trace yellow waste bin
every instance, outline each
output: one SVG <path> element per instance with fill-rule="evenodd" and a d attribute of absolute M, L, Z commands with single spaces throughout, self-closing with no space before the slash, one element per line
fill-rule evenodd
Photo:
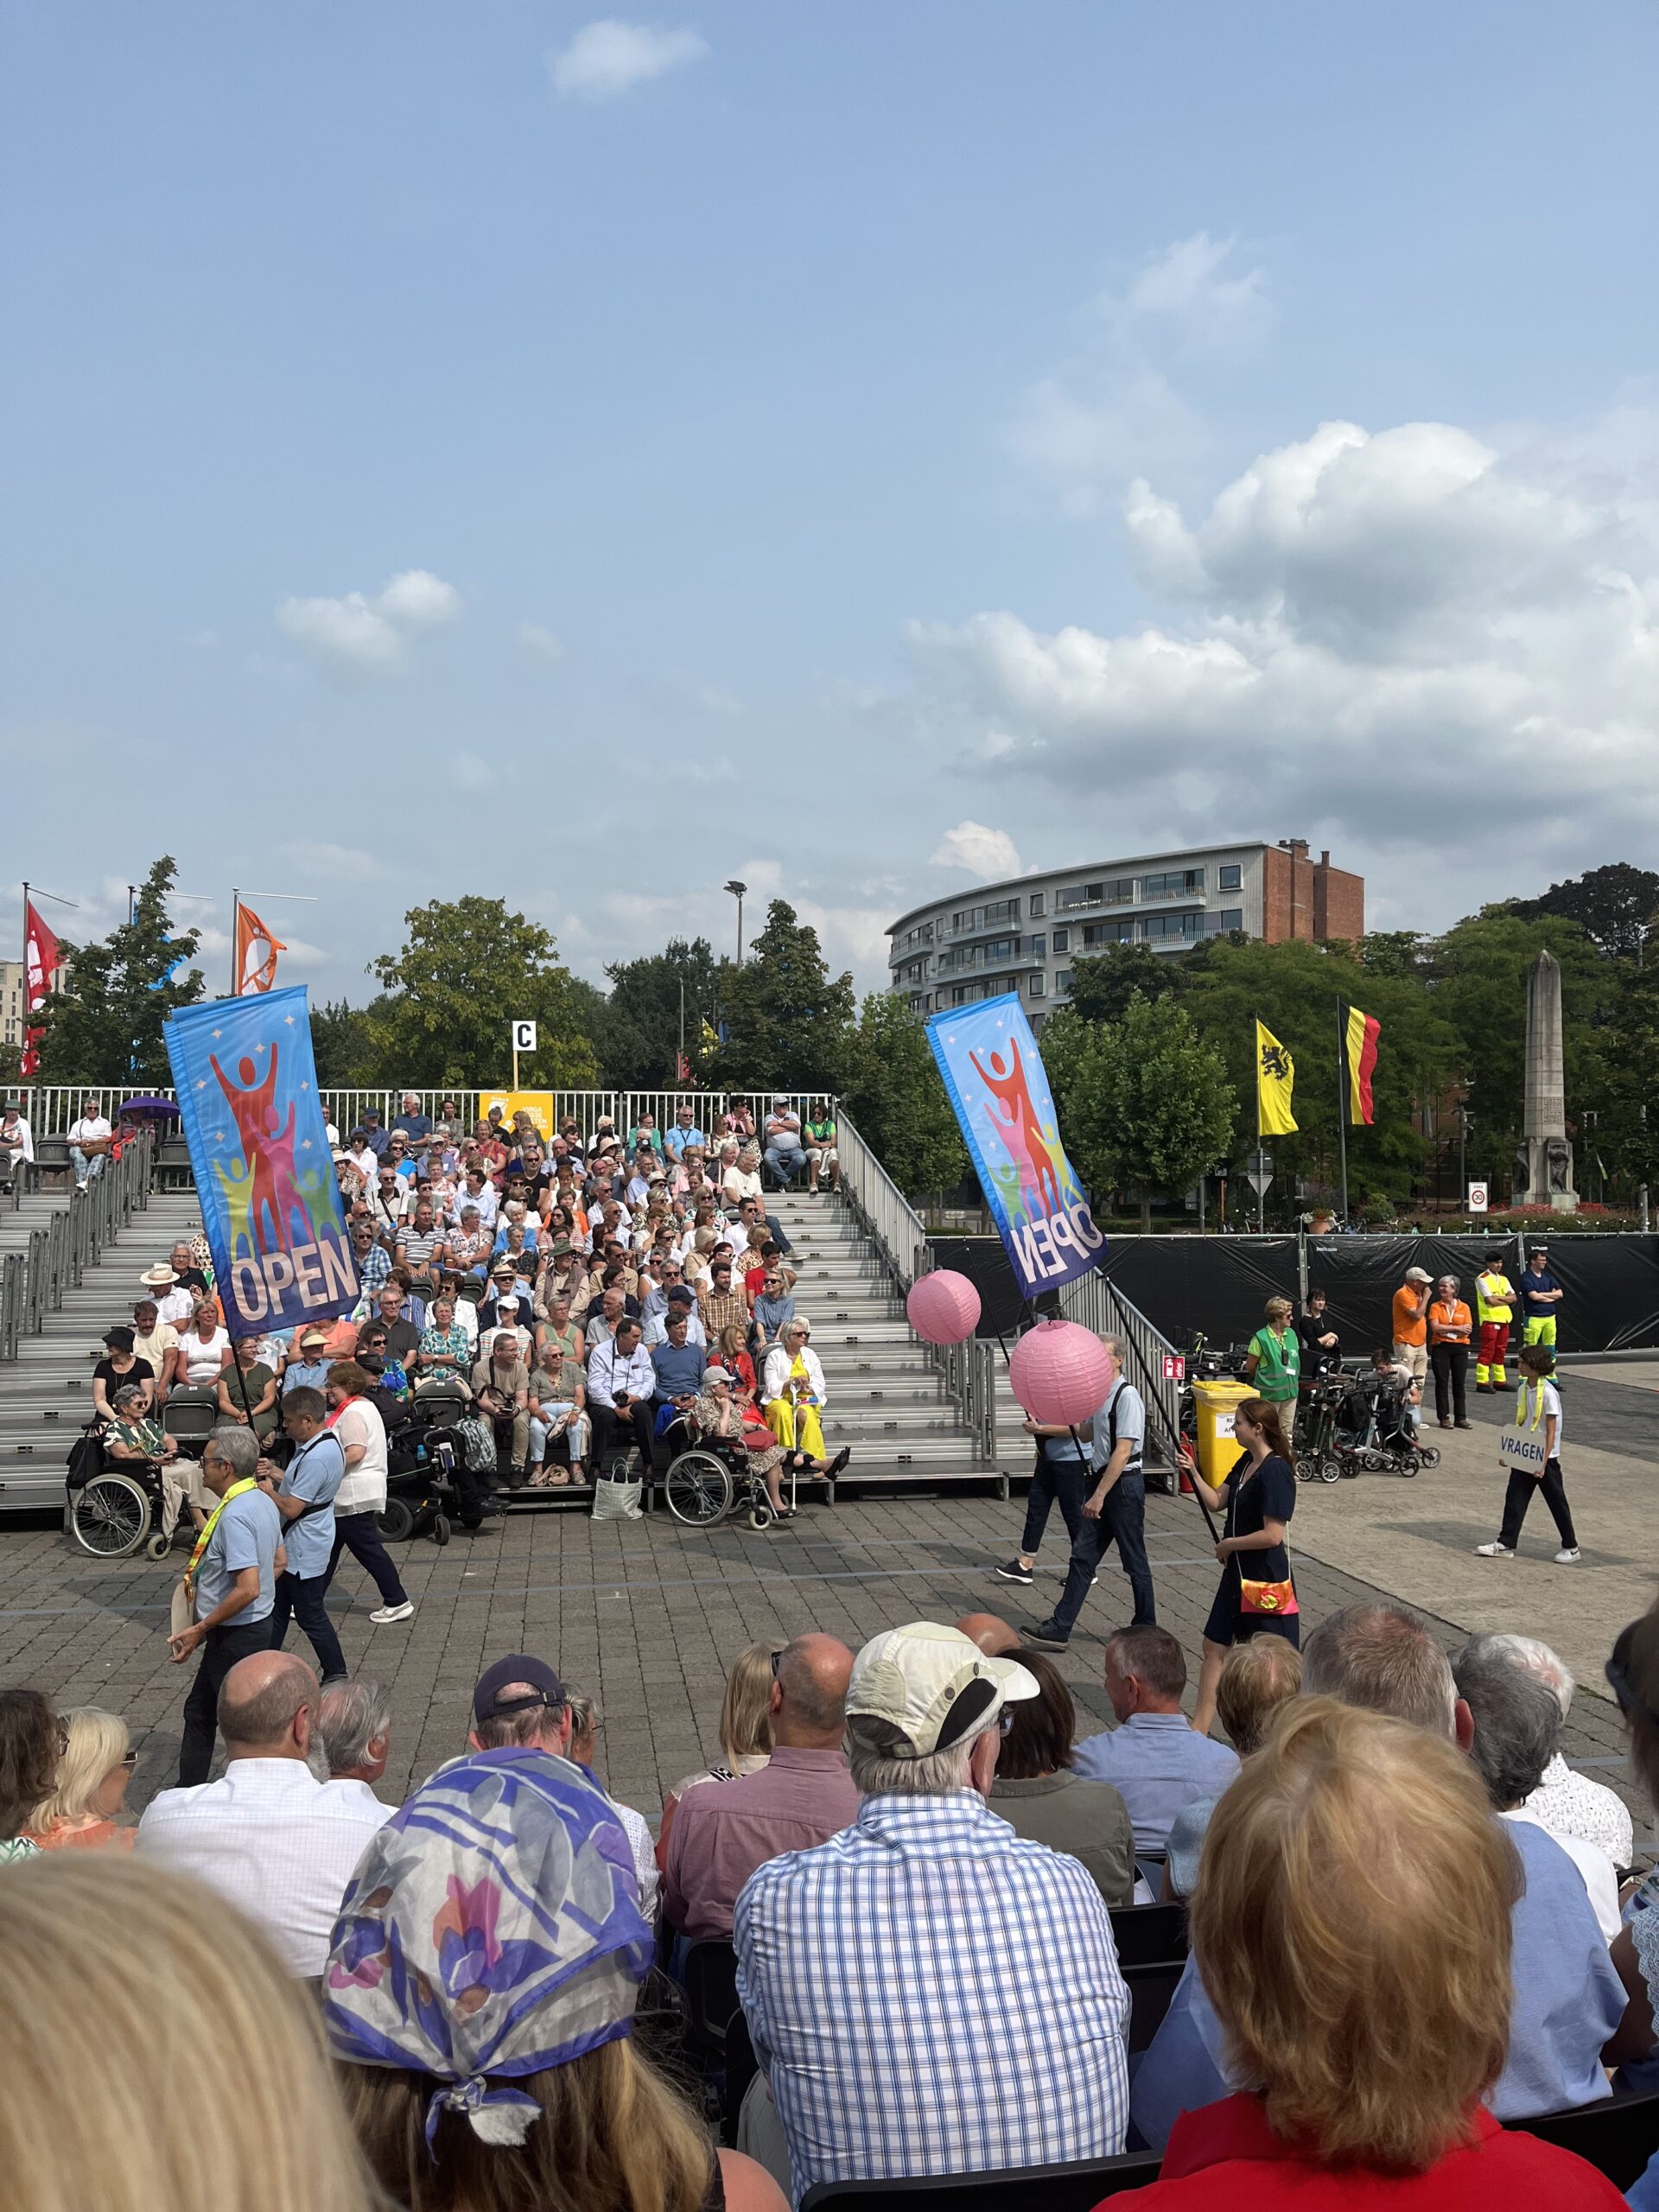
<path fill-rule="evenodd" d="M 1230 1379 L 1195 1379 L 1193 1385 L 1198 1433 L 1197 1459 L 1205 1480 L 1214 1488 L 1227 1478 L 1240 1451 L 1234 1437 L 1234 1414 L 1239 1404 L 1256 1395 L 1250 1387 Z"/>

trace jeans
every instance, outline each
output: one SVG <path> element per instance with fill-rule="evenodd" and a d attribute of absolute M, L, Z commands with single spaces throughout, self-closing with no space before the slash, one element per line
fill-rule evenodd
<path fill-rule="evenodd" d="M 570 1459 L 577 1464 L 588 1459 L 592 1426 L 586 1413 L 577 1413 L 570 1421 L 563 1433 L 568 1442 Z M 529 1463 L 539 1467 L 545 1460 L 551 1424 L 531 1415 L 529 1419 Z"/>
<path fill-rule="evenodd" d="M 1083 1524 L 1082 1503 L 1091 1490 L 1087 1470 L 1079 1459 L 1053 1459 L 1039 1448 L 1027 1497 L 1026 1520 L 1020 1548 L 1021 1557 L 1034 1558 L 1040 1546 L 1051 1507 L 1058 1503 L 1069 1538 L 1074 1542 Z"/>
<path fill-rule="evenodd" d="M 1443 1421 L 1451 1417 L 1460 1422 L 1466 1419 L 1466 1382 L 1469 1362 L 1468 1347 L 1463 1344 L 1440 1343 L 1433 1346 L 1431 1356 L 1434 1378 L 1437 1417 Z"/>
<path fill-rule="evenodd" d="M 1155 1625 L 1155 1604 L 1153 1580 L 1144 1541 L 1145 1489 L 1144 1472 L 1138 1471 L 1122 1475 L 1106 1495 L 1098 1519 L 1084 1517 L 1074 1540 L 1065 1586 L 1051 1620 L 1056 1633 L 1067 1637 L 1080 1612 L 1104 1553 L 1116 1541 L 1121 1565 L 1130 1583 L 1134 1604 L 1133 1625 Z M 1091 1493 L 1100 1471 L 1090 1471 L 1085 1477 L 1085 1496 Z"/>
<path fill-rule="evenodd" d="M 333 1580 L 343 1548 L 347 1549 L 366 1568 L 376 1585 L 384 1605 L 390 1606 L 408 1603 L 407 1593 L 385 1547 L 374 1512 L 368 1510 L 344 1513 L 335 1512 L 335 1540 L 323 1585 L 325 1591 Z"/>
<path fill-rule="evenodd" d="M 807 1168 L 807 1154 L 799 1148 L 781 1152 L 774 1147 L 768 1147 L 764 1154 L 765 1162 L 780 1183 L 786 1188 L 791 1185 L 795 1178 Z"/>
<path fill-rule="evenodd" d="M 346 1678 L 347 1672 L 340 1643 L 325 1605 L 327 1574 L 303 1578 L 286 1571 L 276 1579 L 274 1609 L 270 1619 L 270 1649 L 279 1649 L 283 1646 L 290 1619 L 296 1618 L 316 1655 L 323 1684 Z"/>
<path fill-rule="evenodd" d="M 89 1157 L 81 1152 L 79 1147 L 72 1146 L 69 1149 L 69 1157 L 76 1184 L 79 1187 L 101 1173 L 105 1164 L 105 1155 L 96 1154 Z"/>
<path fill-rule="evenodd" d="M 1541 1492 L 1556 1526 L 1562 1549 L 1576 1548 L 1576 1538 L 1558 1459 L 1549 1459 L 1541 1478 L 1518 1469 L 1510 1472 L 1499 1541 L 1511 1551 L 1517 1546 L 1522 1523 L 1535 1491 Z"/>
<path fill-rule="evenodd" d="M 178 1781 L 180 1788 L 198 1786 L 208 1781 L 216 1736 L 218 1695 L 226 1674 L 242 1658 L 270 1648 L 271 1616 L 251 1624 L 232 1623 L 208 1630 L 200 1648 L 201 1658 L 184 1707 Z"/>

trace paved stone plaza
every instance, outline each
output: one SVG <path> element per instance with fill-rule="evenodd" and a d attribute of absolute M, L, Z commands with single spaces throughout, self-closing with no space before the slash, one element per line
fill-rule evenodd
<path fill-rule="evenodd" d="M 400 1566 L 418 1611 L 409 1625 L 376 1630 L 366 1618 L 375 1595 L 348 1558 L 336 1586 L 337 1618 L 348 1664 L 390 1684 L 396 1718 L 389 1795 L 455 1751 L 464 1740 L 470 1685 L 487 1661 L 513 1648 L 532 1648 L 599 1698 L 605 1715 L 600 1760 L 613 1792 L 655 1819 L 664 1788 L 715 1753 L 724 1669 L 746 1642 L 821 1628 L 855 1646 L 887 1624 L 988 1609 L 1029 1623 L 1052 1605 L 1064 1555 L 1056 1517 L 1033 1592 L 995 1581 L 989 1571 L 1017 1542 L 1023 1506 L 983 1491 L 810 1508 L 795 1526 L 761 1537 L 736 1522 L 708 1536 L 684 1530 L 661 1512 L 639 1523 L 596 1525 L 576 1510 L 517 1513 L 480 1537 L 402 1547 Z M 1381 1476 L 1300 1491 L 1294 1535 L 1301 1600 L 1309 1625 L 1338 1606 L 1381 1589 L 1427 1611 L 1448 1646 L 1472 1626 L 1525 1628 L 1559 1645 L 1583 1682 L 1568 1730 L 1568 1756 L 1627 1790 L 1618 1713 L 1600 1692 L 1600 1667 L 1614 1633 L 1651 1595 L 1649 1492 L 1659 1452 L 1645 1439 L 1659 1424 L 1650 1379 L 1637 1370 L 1605 1370 L 1618 1378 L 1568 1376 L 1568 1478 L 1586 1558 L 1573 1570 L 1549 1565 L 1554 1534 L 1536 1505 L 1517 1561 L 1477 1561 L 1469 1547 L 1496 1529 L 1503 1484 L 1490 1436 L 1499 1404 L 1479 1399 L 1474 1433 L 1425 1432 L 1449 1448 L 1441 1468 L 1412 1480 Z M 54 1527 L 0 1528 L 6 1602 L 0 1608 L 0 1680 L 35 1683 L 63 1703 L 104 1703 L 129 1719 L 141 1753 L 131 1802 L 139 1805 L 173 1779 L 188 1669 L 172 1667 L 164 1644 L 168 1587 L 176 1567 L 130 1561 L 100 1570 Z M 1194 1664 L 1217 1571 L 1192 1501 L 1154 1497 L 1147 1516 L 1160 1617 L 1182 1639 Z M 1084 1733 L 1110 1721 L 1101 1680 L 1102 1637 L 1128 1613 L 1127 1587 L 1109 1559 L 1062 1666 L 1077 1697 Z"/>

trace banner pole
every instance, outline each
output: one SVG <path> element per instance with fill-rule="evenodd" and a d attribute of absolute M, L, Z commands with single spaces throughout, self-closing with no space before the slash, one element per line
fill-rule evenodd
<path fill-rule="evenodd" d="M 1255 1094 L 1257 1129 L 1256 1166 L 1256 1193 L 1258 1204 L 1258 1234 L 1264 1234 L 1264 1192 L 1262 1112 L 1262 1076 L 1260 1047 L 1258 1044 Z"/>
<path fill-rule="evenodd" d="M 233 887 L 232 925 L 232 988 L 230 995 L 233 997 L 240 995 L 240 968 L 239 922 L 240 901 L 239 888 Z"/>
<path fill-rule="evenodd" d="M 1338 995 L 1337 1004 L 1338 1096 L 1338 1116 L 1340 1161 L 1342 1221 L 1345 1229 L 1349 1217 L 1349 1194 L 1345 1140 L 1350 1077 L 1348 1071 L 1346 1035 L 1342 1001 Z"/>

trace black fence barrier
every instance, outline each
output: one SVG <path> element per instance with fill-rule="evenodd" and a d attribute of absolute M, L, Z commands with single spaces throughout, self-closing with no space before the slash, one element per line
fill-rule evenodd
<path fill-rule="evenodd" d="M 1114 1237 L 1103 1257 L 1102 1270 L 1173 1344 L 1185 1347 L 1196 1330 L 1216 1347 L 1244 1343 L 1261 1324 L 1266 1300 L 1279 1294 L 1300 1304 L 1304 1263 L 1307 1287 L 1324 1289 L 1344 1357 L 1363 1357 L 1391 1338 L 1391 1300 L 1408 1267 L 1421 1266 L 1434 1278 L 1454 1274 L 1473 1313 L 1475 1276 L 1494 1260 L 1519 1287 L 1522 1259 L 1514 1237 L 1359 1235 L 1302 1241 L 1292 1236 L 1171 1236 Z M 1557 1350 L 1571 1353 L 1659 1347 L 1659 1236 L 1556 1232 L 1548 1236 L 1549 1267 L 1566 1293 L 1557 1310 Z M 979 1335 L 1010 1335 L 1023 1305 L 999 1238 L 935 1236 L 931 1241 L 938 1264 L 966 1274 L 980 1290 L 983 1310 Z M 1521 1340 L 1522 1309 L 1517 1294 L 1513 1342 Z"/>

